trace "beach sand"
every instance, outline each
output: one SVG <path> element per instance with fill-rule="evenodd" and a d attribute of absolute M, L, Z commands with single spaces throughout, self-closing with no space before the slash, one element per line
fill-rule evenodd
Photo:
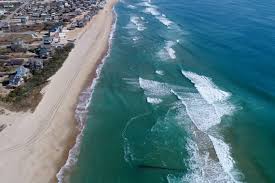
<path fill-rule="evenodd" d="M 78 98 L 81 92 L 93 78 L 97 66 L 108 49 L 108 41 L 113 21 L 113 15 L 112 8 L 117 0 L 109 0 L 105 6 L 106 7 L 97 14 L 87 26 L 82 34 L 76 41 L 76 45 L 63 65 L 57 73 L 52 77 L 50 82 L 43 90 L 44 96 L 34 112 L 16 113 L 7 111 L 0 115 L 0 123 L 8 126 L 0 132 L 0 170 L 1 182 L 10 183 L 40 183 L 57 182 L 56 174 L 66 161 L 70 148 L 74 145 L 76 136 L 78 133 L 77 125 L 75 119 L 74 114 Z"/>

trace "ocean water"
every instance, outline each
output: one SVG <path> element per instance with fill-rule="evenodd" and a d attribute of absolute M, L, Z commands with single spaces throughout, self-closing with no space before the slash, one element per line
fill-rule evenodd
<path fill-rule="evenodd" d="M 87 114 L 87 120 L 83 133 L 79 138 L 79 149 L 70 162 L 74 165 L 70 173 L 70 182 L 75 183 L 202 183 L 244 182 L 255 183 L 271 183 L 275 181 L 275 0 L 223 0 L 219 1 L 209 0 L 200 1 L 196 0 L 123 0 L 116 5 L 117 20 L 109 54 L 101 68 L 99 76 L 93 88 L 83 93 L 77 113 L 80 118 L 82 113 Z"/>

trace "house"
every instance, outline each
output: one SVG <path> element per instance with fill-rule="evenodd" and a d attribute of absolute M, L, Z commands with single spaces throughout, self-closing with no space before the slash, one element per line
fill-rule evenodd
<path fill-rule="evenodd" d="M 80 28 L 84 27 L 85 26 L 85 22 L 83 20 L 79 20 L 77 23 L 77 27 Z"/>
<path fill-rule="evenodd" d="M 45 16 L 44 21 L 52 21 L 52 17 L 50 15 L 46 15 L 48 16 Z"/>
<path fill-rule="evenodd" d="M 29 18 L 29 16 L 21 16 L 23 17 L 19 17 L 21 18 L 21 22 L 22 24 L 26 24 L 28 22 Z"/>
<path fill-rule="evenodd" d="M 38 57 L 42 59 L 47 59 L 49 55 L 49 52 L 47 48 L 39 48 L 38 53 Z"/>
<path fill-rule="evenodd" d="M 30 72 L 29 69 L 28 69 L 23 66 L 19 66 L 16 70 L 16 75 L 20 76 L 21 77 L 27 77 Z"/>
<path fill-rule="evenodd" d="M 60 34 L 62 33 L 56 33 L 53 37 L 53 42 L 56 43 L 60 42 Z"/>
<path fill-rule="evenodd" d="M 6 8 L 13 8 L 15 6 L 13 4 L 9 3 L 6 4 L 5 3 L 3 7 Z"/>
<path fill-rule="evenodd" d="M 54 36 L 54 35 L 59 33 L 62 32 L 62 27 L 63 29 L 62 25 L 56 25 L 52 26 L 49 30 L 49 34 L 50 36 Z"/>
<path fill-rule="evenodd" d="M 26 64 L 23 65 L 28 68 L 33 72 L 34 71 L 38 71 L 42 70 L 44 66 L 43 61 L 44 60 L 39 59 L 35 59 L 34 58 L 30 59 Z"/>
<path fill-rule="evenodd" d="M 24 79 L 21 77 L 17 75 L 15 75 L 10 78 L 8 86 L 11 87 L 13 87 L 14 88 L 19 86 L 23 84 L 24 83 Z"/>
<path fill-rule="evenodd" d="M 24 67 L 25 66 L 19 66 L 16 70 L 16 74 L 14 75 L 10 78 L 8 86 L 11 87 L 17 87 L 23 84 L 24 82 L 24 78 L 25 78 L 30 74 L 30 70 L 29 69 Z"/>
<path fill-rule="evenodd" d="M 54 39 L 50 36 L 44 36 L 43 39 L 43 43 L 46 44 L 51 44 L 53 40 Z"/>
<path fill-rule="evenodd" d="M 42 19 L 46 19 L 44 18 L 48 16 L 48 14 L 44 12 L 42 13 L 40 14 L 42 15 L 40 15 Z"/>
<path fill-rule="evenodd" d="M 87 22 L 91 20 L 91 16 L 89 15 L 85 15 L 84 18 L 85 21 Z"/>
<path fill-rule="evenodd" d="M 32 17 L 35 18 L 39 18 L 40 17 L 40 13 L 36 12 L 32 14 Z"/>

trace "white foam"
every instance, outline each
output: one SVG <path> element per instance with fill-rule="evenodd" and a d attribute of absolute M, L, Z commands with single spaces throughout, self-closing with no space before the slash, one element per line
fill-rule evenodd
<path fill-rule="evenodd" d="M 135 36 L 131 39 L 135 42 L 139 40 L 139 37 Z"/>
<path fill-rule="evenodd" d="M 140 87 L 144 90 L 146 96 L 151 97 L 157 96 L 157 97 L 170 95 L 171 94 L 170 90 L 165 83 L 157 82 L 159 81 L 148 80 L 141 78 L 139 78 L 139 83 Z"/>
<path fill-rule="evenodd" d="M 235 170 L 234 167 L 235 162 L 231 156 L 230 149 L 229 145 L 224 142 L 221 140 L 214 137 L 210 135 L 209 136 L 212 142 L 216 152 L 218 158 L 221 165 L 222 166 L 224 171 L 228 174 L 233 182 L 239 182 L 238 180 L 234 180 L 236 179 L 235 176 L 239 174 L 240 176 L 240 173 Z M 238 179 L 238 176 L 237 177 Z"/>
<path fill-rule="evenodd" d="M 159 19 L 159 22 L 168 27 L 172 25 L 173 23 L 172 21 L 167 18 L 165 14 L 161 14 L 155 6 L 147 6 L 144 11 L 145 13 L 153 15 L 158 21 Z"/>
<path fill-rule="evenodd" d="M 182 74 L 192 82 L 198 91 L 200 95 L 205 101 L 204 103 L 202 100 L 199 96 L 197 96 L 189 102 L 188 98 L 182 98 L 187 108 L 190 112 L 190 117 L 193 117 L 194 122 L 200 121 L 204 121 L 210 125 L 203 126 L 208 128 L 200 129 L 201 130 L 206 130 L 211 127 L 220 123 L 221 122 L 221 118 L 225 115 L 230 115 L 234 112 L 235 108 L 228 100 L 230 98 L 231 94 L 220 89 L 213 83 L 211 79 L 205 76 L 203 76 L 190 72 L 182 71 Z M 209 117 L 204 119 L 199 119 L 199 116 L 204 116 L 202 115 L 206 113 L 207 114 L 208 112 Z M 201 114 L 196 114 L 196 111 L 192 111 L 193 106 L 194 107 L 197 106 L 197 110 L 201 112 Z"/>
<path fill-rule="evenodd" d="M 151 6 L 152 7 L 146 7 L 144 11 L 146 13 L 150 14 L 154 16 L 156 16 L 160 15 L 160 13 L 156 8 Z"/>
<path fill-rule="evenodd" d="M 207 133 L 208 129 L 220 123 L 224 115 L 231 115 L 235 108 L 228 100 L 230 98 L 231 94 L 228 92 L 223 91 L 216 86 L 210 78 L 203 76 L 190 72 L 182 71 L 183 75 L 191 81 L 197 89 L 198 93 L 194 92 L 180 92 L 172 90 L 170 91 L 176 95 L 179 100 L 183 103 L 186 108 L 186 112 L 193 123 L 200 131 Z M 190 164 L 198 168 L 193 168 L 192 172 L 183 178 L 184 181 L 191 182 L 238 182 L 237 180 L 240 175 L 240 173 L 234 169 L 234 161 L 230 153 L 230 147 L 226 143 L 221 140 L 209 135 L 218 158 L 219 162 L 209 159 L 205 153 L 203 158 L 199 154 L 196 145 L 191 143 L 192 148 L 191 148 L 193 159 L 190 160 Z"/>
<path fill-rule="evenodd" d="M 132 5 L 131 5 L 126 6 L 130 9 L 136 9 L 136 7 Z"/>
<path fill-rule="evenodd" d="M 149 2 L 144 2 L 137 4 L 144 7 L 145 7 L 144 13 L 145 11 L 145 13 L 153 15 L 156 19 L 164 25 L 168 27 L 169 29 L 170 27 L 173 23 L 172 21 L 167 18 L 165 14 L 160 13 L 157 7 L 157 6 L 150 4 L 150 0 Z"/>
<path fill-rule="evenodd" d="M 204 131 L 206 131 L 213 126 L 214 126 L 220 123 L 220 117 L 215 114 L 215 110 L 213 106 L 209 105 L 199 94 L 195 93 L 184 93 L 176 92 L 173 90 L 170 91 L 175 94 L 179 100 L 183 103 L 186 108 L 187 113 L 189 117 L 199 130 Z"/>
<path fill-rule="evenodd" d="M 86 124 L 88 109 L 89 106 L 92 99 L 94 88 L 96 85 L 98 79 L 99 79 L 102 68 L 107 58 L 109 57 L 112 44 L 112 40 L 116 29 L 117 21 L 117 14 L 114 7 L 113 6 L 113 11 L 115 15 L 114 18 L 114 23 L 113 23 L 111 32 L 109 36 L 108 47 L 108 51 L 104 58 L 102 59 L 102 63 L 97 67 L 96 72 L 96 77 L 93 81 L 90 87 L 83 91 L 80 96 L 79 98 L 79 102 L 76 109 L 75 114 L 76 119 L 78 123 L 78 127 L 80 131 L 76 139 L 76 142 L 72 149 L 69 152 L 69 154 L 66 163 L 64 164 L 56 175 L 56 176 L 58 183 L 62 183 L 67 181 L 65 180 L 77 162 L 80 151 L 80 147 L 84 131 Z"/>
<path fill-rule="evenodd" d="M 189 116 L 192 121 L 197 127 L 200 130 L 205 132 L 206 131 L 212 127 L 216 125 L 220 124 L 221 120 L 224 115 L 230 115 L 232 114 L 234 110 L 234 106 L 227 102 L 220 103 L 210 104 L 198 93 L 194 93 L 178 92 L 171 90 L 172 93 L 176 95 L 179 100 L 183 103 Z"/>
<path fill-rule="evenodd" d="M 182 71 L 182 74 L 192 82 L 195 86 L 203 98 L 210 104 L 227 100 L 231 95 L 229 92 L 226 92 L 221 90 L 213 83 L 211 79 L 205 76 L 203 76 L 190 72 L 186 71 Z"/>
<path fill-rule="evenodd" d="M 164 71 L 160 70 L 156 70 L 155 73 L 162 76 L 164 75 Z"/>
<path fill-rule="evenodd" d="M 137 16 L 133 15 L 130 17 L 130 21 L 129 24 L 125 27 L 128 29 L 135 29 L 139 31 L 143 31 L 147 28 L 144 26 L 144 22 L 143 19 Z M 136 33 L 131 33 L 131 35 L 134 34 Z"/>
<path fill-rule="evenodd" d="M 169 47 L 167 49 L 166 47 L 169 57 L 172 59 L 176 59 L 175 50 L 173 48 Z"/>
<path fill-rule="evenodd" d="M 147 97 L 147 102 L 153 104 L 158 104 L 162 102 L 162 99 L 156 98 Z"/>
<path fill-rule="evenodd" d="M 208 154 L 201 154 L 195 142 L 189 139 L 187 145 L 186 149 L 188 150 L 190 158 L 188 162 L 189 166 L 189 170 L 187 174 L 182 177 L 177 177 L 170 175 L 167 178 L 169 183 L 183 183 L 187 182 L 198 183 L 234 183 L 234 181 L 232 181 L 230 176 L 226 173 L 224 171 L 221 165 L 217 162 L 211 159 Z"/>
<path fill-rule="evenodd" d="M 156 18 L 163 24 L 168 27 L 172 25 L 174 23 L 172 21 L 167 18 L 165 17 L 167 16 L 157 16 Z"/>
<path fill-rule="evenodd" d="M 140 6 L 147 7 L 157 7 L 151 4 L 149 3 L 151 2 L 142 2 L 137 4 Z"/>
<path fill-rule="evenodd" d="M 164 48 L 163 48 L 158 52 L 158 56 L 163 60 L 174 59 L 176 59 L 176 53 L 174 49 L 173 48 L 174 44 L 175 46 L 175 42 L 171 41 L 166 41 Z"/>

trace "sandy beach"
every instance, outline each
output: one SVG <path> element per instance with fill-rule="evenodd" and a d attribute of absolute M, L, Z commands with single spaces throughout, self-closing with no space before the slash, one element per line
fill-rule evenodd
<path fill-rule="evenodd" d="M 116 2 L 116 0 L 109 0 L 104 9 L 99 12 L 85 28 L 76 41 L 76 45 L 63 65 L 56 74 L 52 77 L 50 82 L 43 90 L 43 98 L 33 113 L 28 112 L 24 113 L 16 113 L 5 110 L 5 114 L 0 114 L 0 122 L 5 124 L 7 127 L 0 132 L 0 170 L 1 182 L 12 183 L 40 183 L 57 182 L 56 174 L 66 161 L 70 149 L 74 144 L 76 136 L 78 132 L 74 114 L 78 98 L 81 92 L 93 78 L 97 66 L 108 49 L 108 41 L 111 30 L 113 19 L 112 7 Z"/>

